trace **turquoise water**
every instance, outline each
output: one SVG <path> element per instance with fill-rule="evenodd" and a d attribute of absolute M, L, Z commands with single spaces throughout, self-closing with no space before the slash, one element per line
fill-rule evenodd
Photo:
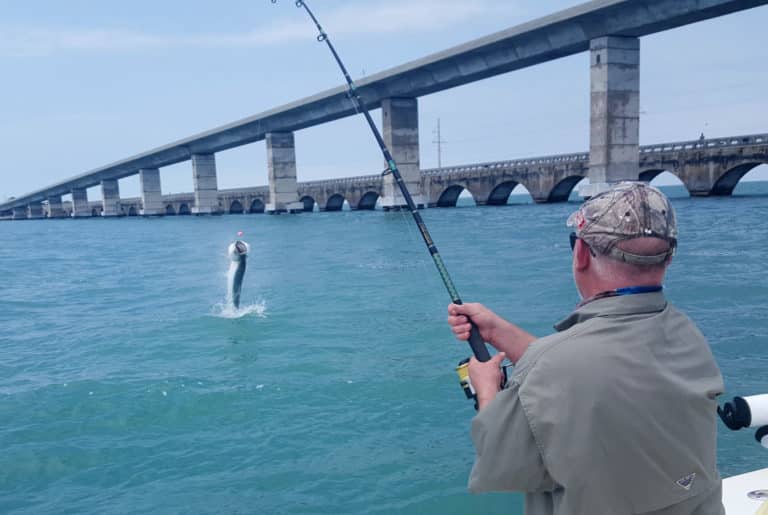
<path fill-rule="evenodd" d="M 444 321 L 448 298 L 411 221 L 400 213 L 344 212 L 271 217 L 256 215 L 192 218 L 27 221 L 0 223 L 0 513 L 520 513 L 522 502 L 518 495 L 469 496 L 464 488 L 474 453 L 468 433 L 473 410 L 459 389 L 453 368 L 469 349 L 453 340 Z M 681 233 L 680 251 L 667 279 L 668 296 L 698 323 L 711 342 L 730 395 L 768 392 L 767 262 L 768 200 L 766 184 L 749 184 L 737 191 L 763 195 L 704 199 L 675 198 Z M 537 334 L 551 333 L 551 324 L 572 309 L 577 300 L 570 276 L 570 253 L 564 220 L 577 204 L 566 204 L 425 210 L 425 219 L 465 300 L 480 300 Z M 243 288 L 244 315 L 234 318 L 222 310 L 227 271 L 226 246 L 241 229 L 252 248 Z M 720 468 L 725 476 L 765 465 L 766 455 L 749 433 L 722 432 L 719 443 Z"/>

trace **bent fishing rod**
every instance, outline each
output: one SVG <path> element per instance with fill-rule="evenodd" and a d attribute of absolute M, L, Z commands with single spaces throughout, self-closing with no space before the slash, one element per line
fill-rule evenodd
<path fill-rule="evenodd" d="M 307 4 L 305 0 L 295 0 L 296 8 L 303 8 L 314 23 L 319 33 L 317 37 L 318 42 L 325 42 L 342 72 L 348 87 L 348 96 L 352 102 L 356 111 L 363 114 L 380 148 L 388 167 L 387 173 L 391 173 L 401 192 L 433 260 L 440 276 L 454 304 L 460 305 L 462 302 L 457 290 L 419 212 L 394 160 L 372 118 L 359 95 L 356 87 L 347 70 L 328 36 Z M 475 358 L 479 361 L 484 362 L 490 360 L 490 355 L 476 325 L 470 319 L 471 329 L 469 343 Z M 270 0 L 274 4 L 278 0 Z"/>

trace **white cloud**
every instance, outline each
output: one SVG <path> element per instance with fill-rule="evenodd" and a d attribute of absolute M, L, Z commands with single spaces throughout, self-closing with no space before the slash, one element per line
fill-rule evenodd
<path fill-rule="evenodd" d="M 0 27 L 0 56 L 42 56 L 65 52 L 132 52 L 156 49 L 189 48 L 244 48 L 265 46 L 306 39 L 313 29 L 307 16 L 294 8 L 297 12 L 288 20 L 282 12 L 274 23 L 264 24 L 249 31 L 233 34 L 160 34 L 122 28 L 71 29 L 28 27 Z M 332 11 L 317 13 L 326 31 L 334 38 L 363 34 L 385 34 L 442 30 L 482 17 L 490 18 L 501 15 L 519 14 L 520 10 L 514 2 L 487 0 L 423 0 L 416 2 L 405 0 L 356 2 Z M 293 2 L 284 2 L 277 5 L 293 7 Z"/>

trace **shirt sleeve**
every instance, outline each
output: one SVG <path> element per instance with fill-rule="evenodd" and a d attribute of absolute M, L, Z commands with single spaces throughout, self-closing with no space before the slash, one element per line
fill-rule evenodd
<path fill-rule="evenodd" d="M 476 451 L 476 459 L 469 480 L 469 491 L 475 493 L 494 491 L 514 491 L 531 492 L 552 491 L 555 486 L 547 470 L 519 397 L 519 385 L 513 383 L 506 389 L 501 391 L 494 400 L 476 415 L 472 423 L 472 437 Z"/>

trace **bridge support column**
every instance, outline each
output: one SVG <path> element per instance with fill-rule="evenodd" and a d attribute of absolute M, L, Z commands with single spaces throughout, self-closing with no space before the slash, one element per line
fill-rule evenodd
<path fill-rule="evenodd" d="M 197 215 L 210 214 L 220 214 L 218 199 L 217 177 L 216 173 L 215 154 L 193 154 L 191 158 L 193 171 L 193 178 L 195 193 L 195 205 L 192 209 L 192 213 Z"/>
<path fill-rule="evenodd" d="M 90 217 L 91 213 L 89 208 L 87 196 L 87 190 L 83 188 L 84 189 L 72 189 L 72 217 L 76 218 L 81 217 Z"/>
<path fill-rule="evenodd" d="M 383 138 L 393 157 L 416 206 L 420 208 L 425 207 L 425 202 L 421 190 L 421 177 L 419 163 L 418 112 L 417 98 L 389 98 L 382 101 L 383 132 Z M 395 180 L 391 174 L 386 174 L 383 179 L 383 194 L 381 200 L 381 206 L 385 210 L 406 208 L 406 203 Z"/>
<path fill-rule="evenodd" d="M 149 169 L 140 169 L 139 173 L 140 178 L 142 205 L 141 216 L 153 216 L 166 214 L 165 212 L 162 200 L 160 174 L 158 167 Z M 216 206 L 218 209 L 218 201 Z"/>
<path fill-rule="evenodd" d="M 293 213 L 303 212 L 304 204 L 298 200 L 294 134 L 290 132 L 285 133 L 267 133 L 266 138 L 269 175 L 269 190 L 270 198 L 265 210 L 268 214 L 273 214 L 286 212 Z"/>
<path fill-rule="evenodd" d="M 37 202 L 28 205 L 27 210 L 27 217 L 30 219 L 37 219 L 44 218 L 43 208 L 41 203 Z"/>
<path fill-rule="evenodd" d="M 62 218 L 66 216 L 63 209 L 62 204 L 61 195 L 57 195 L 55 196 L 50 196 L 47 198 L 48 202 L 48 218 Z"/>
<path fill-rule="evenodd" d="M 638 180 L 639 174 L 639 61 L 640 52 L 639 38 L 608 36 L 594 39 L 590 42 L 591 74 L 590 166 L 589 175 L 590 185 L 580 189 L 581 196 L 590 197 L 608 188 L 610 184 L 625 180 Z"/>
<path fill-rule="evenodd" d="M 102 217 L 114 217 L 119 215 L 118 206 L 120 199 L 118 180 L 116 179 L 106 179 L 101 182 L 103 202 Z"/>
<path fill-rule="evenodd" d="M 17 220 L 28 219 L 28 210 L 26 206 L 20 207 L 12 207 L 12 219 Z"/>

